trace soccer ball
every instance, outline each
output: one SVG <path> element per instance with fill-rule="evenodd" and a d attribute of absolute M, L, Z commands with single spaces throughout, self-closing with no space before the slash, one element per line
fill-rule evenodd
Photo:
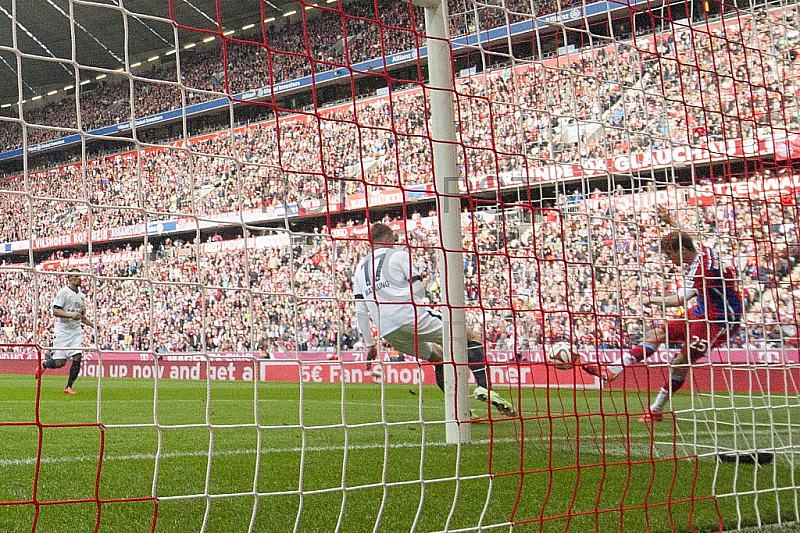
<path fill-rule="evenodd" d="M 547 349 L 547 361 L 557 369 L 562 370 L 568 370 L 572 368 L 575 363 L 579 362 L 580 357 L 578 352 L 573 347 L 570 343 L 564 342 L 556 342 Z"/>

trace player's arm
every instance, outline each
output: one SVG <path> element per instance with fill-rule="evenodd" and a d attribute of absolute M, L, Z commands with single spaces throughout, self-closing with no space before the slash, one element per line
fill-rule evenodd
<path fill-rule="evenodd" d="M 87 317 L 85 313 L 80 313 L 82 314 L 78 314 L 79 318 L 80 321 L 84 324 L 91 327 L 95 327 L 94 326 L 91 320 Z"/>
<path fill-rule="evenodd" d="M 378 349 L 375 340 L 372 335 L 370 315 L 364 294 L 368 292 L 367 289 L 369 285 L 368 280 L 372 278 L 367 271 L 368 266 L 372 263 L 362 260 L 358 267 L 353 279 L 353 292 L 355 300 L 357 326 L 364 339 L 368 361 L 376 359 L 378 355 Z M 368 363 L 367 368 L 369 370 L 372 364 Z"/>
<path fill-rule="evenodd" d="M 65 311 L 62 307 L 55 305 L 53 307 L 53 314 L 55 317 L 69 319 L 78 320 L 82 323 L 89 326 L 93 325 L 91 321 L 85 314 L 79 313 L 73 313 Z"/>
<path fill-rule="evenodd" d="M 657 305 L 663 307 L 676 307 L 684 305 L 685 301 L 680 295 L 676 294 L 675 295 L 655 296 L 646 296 L 642 298 L 643 305 Z"/>
<path fill-rule="evenodd" d="M 642 298 L 643 305 L 658 305 L 662 307 L 677 307 L 685 305 L 686 302 L 698 295 L 698 291 L 692 287 L 684 287 L 679 289 L 676 294 L 660 296 L 646 296 Z"/>
<path fill-rule="evenodd" d="M 691 236 L 692 232 L 678 223 L 677 219 L 675 214 L 663 206 L 657 206 L 657 219 L 671 229 Z"/>
<path fill-rule="evenodd" d="M 66 312 L 63 308 L 57 305 L 53 305 L 53 315 L 58 318 L 70 319 L 77 320 L 81 320 L 81 315 L 77 313 Z"/>
<path fill-rule="evenodd" d="M 362 294 L 356 294 L 356 315 L 358 327 L 364 339 L 368 362 L 376 359 L 378 355 L 378 350 L 376 342 L 372 335 L 371 327 L 371 323 L 367 306 Z"/>

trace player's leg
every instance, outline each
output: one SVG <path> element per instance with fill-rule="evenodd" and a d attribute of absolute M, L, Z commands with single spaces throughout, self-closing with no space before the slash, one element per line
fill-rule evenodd
<path fill-rule="evenodd" d="M 690 336 L 692 325 L 699 322 L 690 322 L 685 319 L 667 320 L 663 329 L 659 328 L 662 333 L 657 340 L 657 344 L 653 342 L 653 338 L 646 335 L 643 343 L 635 348 L 641 348 L 635 352 L 637 358 L 642 357 L 650 357 L 661 344 L 665 342 L 682 344 L 681 352 L 674 358 L 670 362 L 669 376 L 657 394 L 648 411 L 638 420 L 643 423 L 657 422 L 663 419 L 664 405 L 671 395 L 683 386 L 688 370 L 687 364 L 690 357 L 689 351 L 691 348 L 687 340 Z"/>
<path fill-rule="evenodd" d="M 63 390 L 67 394 L 76 394 L 72 387 L 80 372 L 81 367 L 82 357 L 81 352 L 73 356 L 66 388 Z"/>
<path fill-rule="evenodd" d="M 664 328 L 655 328 L 647 331 L 644 338 L 640 343 L 633 345 L 627 353 L 623 354 L 622 361 L 623 366 L 631 366 L 637 363 L 640 363 L 657 352 L 661 344 L 666 341 L 667 335 Z"/>
<path fill-rule="evenodd" d="M 441 345 L 434 343 L 426 343 L 429 345 L 425 348 L 431 352 L 427 360 L 435 364 L 434 371 L 437 385 L 444 393 L 444 367 L 442 363 L 443 361 L 443 349 Z"/>
<path fill-rule="evenodd" d="M 482 387 L 486 389 L 491 389 L 490 385 L 487 367 L 485 357 L 485 349 L 480 334 L 470 328 L 467 328 L 467 355 L 469 366 L 478 387 Z"/>
<path fill-rule="evenodd" d="M 648 423 L 662 420 L 665 405 L 674 394 L 684 386 L 691 365 L 694 361 L 707 356 L 710 348 L 718 344 L 725 330 L 718 325 L 701 320 L 687 321 L 673 321 L 668 324 L 667 331 L 667 337 L 670 341 L 674 338 L 683 343 L 681 351 L 670 363 L 670 370 L 669 377 L 659 391 L 650 407 L 649 412 L 640 418 L 640 422 Z"/>
<path fill-rule="evenodd" d="M 479 334 L 470 328 L 467 328 L 467 357 L 468 365 L 476 381 L 478 388 L 483 389 L 484 393 L 490 389 L 486 365 L 484 348 Z M 419 338 L 426 340 L 437 339 L 435 343 L 439 352 L 439 361 L 443 360 L 443 352 L 441 344 L 443 340 L 443 334 L 441 322 L 441 318 L 433 315 L 430 319 L 428 318 L 421 319 L 418 326 L 420 331 Z M 436 369 L 437 373 L 437 383 L 443 391 L 444 378 L 443 365 L 437 365 Z"/>
<path fill-rule="evenodd" d="M 487 388 L 488 383 L 488 379 L 483 351 L 483 345 L 478 343 L 480 350 L 472 349 L 468 346 L 468 363 L 477 381 L 478 374 L 482 376 L 484 385 L 477 385 L 473 391 L 473 396 L 480 401 L 485 402 L 490 401 L 495 408 L 502 413 L 508 416 L 516 416 L 516 412 L 512 404 L 503 398 L 497 392 Z M 437 363 L 434 368 L 437 385 L 444 393 L 444 379 L 443 350 L 440 345 L 433 343 L 428 343 L 432 348 L 432 354 L 428 360 Z M 470 410 L 471 417 L 476 418 L 471 411 Z M 420 342 L 420 351 L 422 351 L 422 345 Z"/>
<path fill-rule="evenodd" d="M 70 356 L 61 351 L 54 351 L 53 357 L 47 359 L 42 363 L 42 367 L 46 369 L 47 368 L 54 369 L 61 368 L 65 365 L 67 360 Z"/>
<path fill-rule="evenodd" d="M 72 389 L 72 385 L 80 372 L 84 337 L 82 330 L 64 332 L 54 335 L 54 346 L 62 348 L 64 353 L 73 361 L 70 370 L 67 385 L 63 391 L 67 394 L 76 394 Z"/>
<path fill-rule="evenodd" d="M 602 362 L 591 362 L 581 365 L 581 369 L 588 374 L 594 376 L 607 383 L 613 381 L 621 374 L 624 369 L 624 367 L 621 361 L 617 360 L 610 364 Z"/>
<path fill-rule="evenodd" d="M 52 356 L 46 358 L 37 369 L 35 373 L 35 378 L 38 380 L 46 369 L 53 369 L 62 368 L 66 363 L 68 356 L 63 350 L 53 350 Z"/>
<path fill-rule="evenodd" d="M 442 391 L 444 391 L 443 353 L 441 345 L 441 322 L 439 319 L 439 326 L 438 335 L 436 330 L 419 333 L 417 327 L 413 324 L 404 326 L 383 336 L 387 343 L 401 353 L 412 355 L 420 359 L 434 363 L 434 371 L 437 384 Z"/>
<path fill-rule="evenodd" d="M 624 371 L 625 367 L 631 366 L 643 362 L 646 358 L 651 356 L 656 353 L 661 344 L 666 340 L 667 336 L 666 331 L 662 328 L 654 328 L 647 330 L 642 341 L 620 356 L 617 360 L 610 364 L 597 363 L 582 365 L 582 369 L 587 373 L 597 377 L 606 382 L 610 382 L 614 380 Z"/>
<path fill-rule="evenodd" d="M 414 329 L 414 335 L 409 335 L 410 331 L 403 327 L 385 337 L 390 344 L 400 351 L 406 353 L 416 353 L 417 357 L 435 363 L 434 370 L 437 384 L 444 392 L 444 379 L 443 350 L 443 329 L 441 315 L 432 311 L 420 315 Z M 509 416 L 514 416 L 516 412 L 511 404 L 494 391 L 490 391 L 484 351 L 480 336 L 471 329 L 467 329 L 467 350 L 468 364 L 478 385 L 473 392 L 474 397 L 484 402 L 488 400 L 501 412 Z M 416 346 L 410 345 L 410 350 L 401 348 L 416 340 Z"/>
<path fill-rule="evenodd" d="M 417 357 L 428 361 L 434 364 L 434 372 L 437 385 L 444 393 L 444 387 L 443 342 L 443 327 L 441 314 L 430 309 L 420 313 L 416 324 L 409 326 L 414 329 L 410 337 L 411 341 L 416 343 L 416 349 Z M 414 347 L 412 344 L 412 351 L 407 353 L 414 353 Z"/>
<path fill-rule="evenodd" d="M 669 324 L 662 327 L 656 327 L 647 330 L 641 342 L 633 345 L 627 352 L 622 355 L 621 363 L 623 367 L 632 366 L 636 364 L 641 363 L 656 353 L 662 344 L 666 342 L 668 338 L 673 338 L 678 336 L 677 332 L 668 333 Z M 680 327 L 685 328 L 682 321 L 677 321 L 676 327 Z M 685 331 L 681 336 L 685 336 Z"/>
<path fill-rule="evenodd" d="M 480 401 L 485 402 L 488 400 L 498 411 L 508 416 L 516 416 L 517 413 L 512 404 L 491 388 L 488 370 L 486 363 L 485 350 L 480 334 L 468 327 L 467 332 L 467 349 L 468 363 L 477 385 L 473 392 L 473 396 Z"/>
<path fill-rule="evenodd" d="M 648 411 L 638 420 L 643 423 L 660 422 L 663 418 L 664 407 L 669 398 L 682 388 L 685 383 L 688 372 L 690 356 L 687 353 L 688 345 L 684 345 L 679 354 L 671 360 L 669 376 L 666 381 L 657 394 Z"/>

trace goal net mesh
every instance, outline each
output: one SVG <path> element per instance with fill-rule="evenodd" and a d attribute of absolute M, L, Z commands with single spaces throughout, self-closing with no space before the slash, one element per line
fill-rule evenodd
<path fill-rule="evenodd" d="M 410 2 L 134 1 L 5 0 L 0 8 L 0 301 L 0 466 L 0 530 L 5 531 L 577 531 L 711 531 L 800 521 L 796 476 L 800 367 L 797 309 L 800 249 L 796 224 L 800 150 L 800 15 L 794 2 L 627 2 L 452 0 L 445 5 L 456 129 L 456 176 L 435 177 L 425 9 Z M 481 334 L 492 390 L 512 403 L 514 414 L 470 397 L 469 442 L 448 442 L 445 397 L 436 386 L 433 365 L 381 342 L 379 361 L 367 364 L 352 291 L 355 266 L 370 250 L 369 225 L 381 221 L 391 226 L 425 288 L 424 309 L 451 312 L 442 253 L 457 251 L 465 288 L 467 325 Z M 664 211 L 715 256 L 743 298 L 742 320 L 723 330 L 723 340 L 690 366 L 685 386 L 668 395 L 662 421 L 641 423 L 685 346 L 670 339 L 643 363 L 631 365 L 611 383 L 584 371 L 610 369 L 652 330 L 685 317 L 689 306 L 644 305 L 649 298 L 675 294 L 697 281 L 663 255 Z M 53 352 L 53 300 L 72 269 L 79 269 L 89 318 L 75 396 L 62 394 L 71 364 L 30 377 Z M 460 228 L 444 225 L 437 212 L 442 180 L 459 180 Z M 571 344 L 576 361 L 554 361 L 548 354 L 557 341 Z M 446 250 L 442 234 L 461 233 L 463 249 Z"/>

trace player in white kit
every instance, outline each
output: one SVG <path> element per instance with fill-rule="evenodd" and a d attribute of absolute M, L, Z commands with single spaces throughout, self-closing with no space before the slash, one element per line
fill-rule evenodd
<path fill-rule="evenodd" d="M 387 224 L 375 223 L 369 228 L 373 251 L 361 260 L 356 269 L 353 282 L 353 290 L 356 300 L 356 312 L 359 329 L 365 340 L 368 360 L 374 360 L 378 355 L 378 347 L 372 334 L 370 319 L 377 326 L 379 335 L 398 351 L 435 363 L 443 362 L 443 330 L 441 314 L 424 304 L 425 290 L 417 269 L 411 265 L 411 258 L 408 249 L 394 247 L 394 232 Z M 488 400 L 504 415 L 517 416 L 513 406 L 490 388 L 483 345 L 479 334 L 467 327 L 469 365 L 478 385 L 473 392 L 474 397 L 484 402 Z M 437 385 L 444 391 L 444 367 L 440 364 L 435 366 Z"/>
<path fill-rule="evenodd" d="M 37 380 L 47 368 L 62 368 L 66 363 L 67 359 L 72 359 L 68 381 L 64 393 L 69 394 L 76 394 L 72 387 L 80 372 L 81 363 L 84 340 L 83 325 L 94 326 L 86 315 L 85 294 L 80 291 L 81 277 L 80 272 L 74 269 L 68 275 L 68 285 L 59 290 L 52 306 L 52 312 L 57 319 L 53 332 L 53 352 L 52 357 L 45 360 L 35 374 Z"/>

